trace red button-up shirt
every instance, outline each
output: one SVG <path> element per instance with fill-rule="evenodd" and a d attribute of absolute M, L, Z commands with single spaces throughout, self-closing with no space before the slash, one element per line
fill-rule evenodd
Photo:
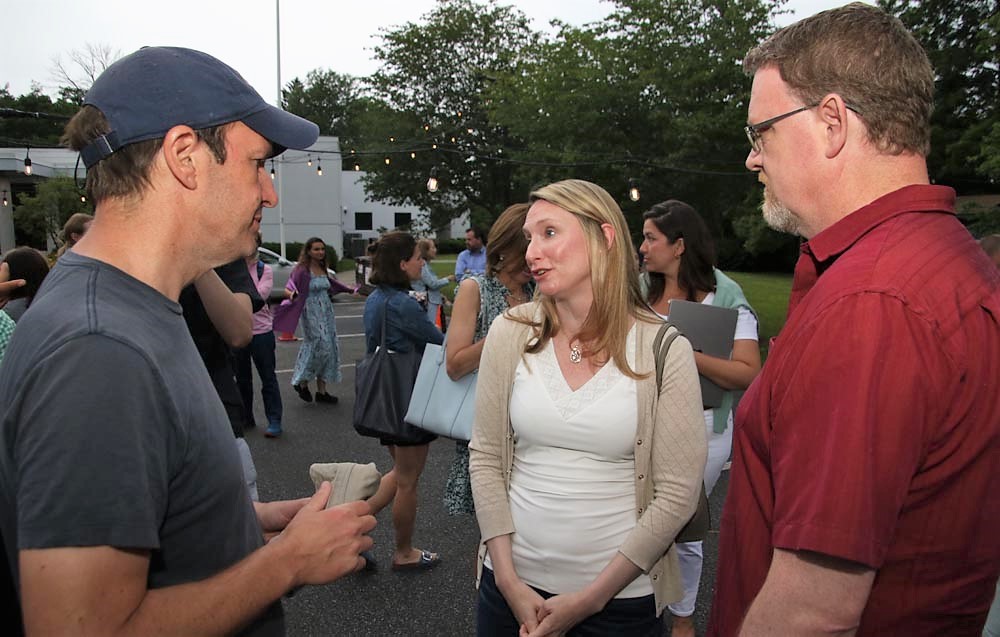
<path fill-rule="evenodd" d="M 773 344 L 766 365 L 741 402 L 736 418 L 732 475 L 721 524 L 719 566 L 709 635 L 736 635 L 746 612 L 763 585 L 775 548 L 812 551 L 860 563 L 878 570 L 858 635 L 979 635 L 992 599 L 1000 561 L 1000 275 L 953 214 L 954 192 L 949 188 L 919 185 L 902 188 L 852 213 L 804 244 L 795 272 L 787 323 Z"/>

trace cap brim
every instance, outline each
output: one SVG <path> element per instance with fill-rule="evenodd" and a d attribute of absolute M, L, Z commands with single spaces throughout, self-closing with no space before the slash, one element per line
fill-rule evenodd
<path fill-rule="evenodd" d="M 265 108 L 241 119 L 244 124 L 271 142 L 274 147 L 273 155 L 281 154 L 287 148 L 301 150 L 311 147 L 319 137 L 319 128 L 315 123 L 293 114 L 270 105 Z"/>

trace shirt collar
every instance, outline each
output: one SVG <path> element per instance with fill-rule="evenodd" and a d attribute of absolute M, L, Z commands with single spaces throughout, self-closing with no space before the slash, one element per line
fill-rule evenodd
<path fill-rule="evenodd" d="M 872 229 L 898 215 L 913 212 L 936 212 L 954 215 L 955 192 L 951 187 L 918 184 L 906 186 L 883 196 L 851 213 L 803 244 L 801 248 L 802 252 L 809 254 L 820 264 L 843 253 Z"/>

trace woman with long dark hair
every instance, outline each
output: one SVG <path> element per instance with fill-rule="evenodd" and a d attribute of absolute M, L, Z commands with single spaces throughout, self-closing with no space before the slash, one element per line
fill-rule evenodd
<path fill-rule="evenodd" d="M 4 256 L 2 261 L 8 264 L 11 279 L 25 279 L 25 285 L 17 289 L 10 295 L 10 299 L 3 309 L 16 323 L 30 305 L 50 269 L 47 259 L 36 249 L 29 247 L 20 247 L 8 251 Z"/>
<path fill-rule="evenodd" d="M 758 344 L 757 318 L 738 284 L 715 267 L 714 243 L 706 224 L 693 207 L 676 200 L 669 200 L 654 206 L 644 214 L 643 239 L 640 250 L 644 258 L 647 303 L 660 317 L 669 318 L 669 301 L 677 299 L 736 309 L 738 316 L 731 359 L 718 358 L 699 352 L 694 354 L 699 373 L 728 391 L 721 407 L 704 410 L 705 428 L 709 443 L 704 479 L 707 493 L 711 493 L 731 452 L 733 431 L 732 415 L 736 394 L 747 388 L 760 370 L 761 362 Z M 678 543 L 678 554 L 684 587 L 684 599 L 669 606 L 673 619 L 673 637 L 693 637 L 695 633 L 692 617 L 697 599 L 703 559 L 701 542 Z"/>
<path fill-rule="evenodd" d="M 413 236 L 402 232 L 389 232 L 378 241 L 373 259 L 373 271 L 369 282 L 377 287 L 366 301 L 364 315 L 367 353 L 373 353 L 377 347 L 384 347 L 394 352 L 422 351 L 427 343 L 441 344 L 444 336 L 431 322 L 418 302 L 409 295 L 411 281 L 418 279 L 424 263 Z M 394 468 L 383 477 L 378 492 L 368 500 L 373 515 L 393 501 L 392 516 L 395 533 L 395 549 L 392 561 L 392 570 L 431 568 L 440 562 L 440 555 L 415 548 L 412 541 L 417 511 L 417 485 L 425 463 L 430 443 L 436 436 L 429 434 L 422 439 L 406 445 L 383 441 L 394 461 Z M 385 342 L 381 342 L 383 319 L 385 323 Z"/>
<path fill-rule="evenodd" d="M 329 273 L 326 244 L 319 237 L 312 237 L 303 245 L 298 261 L 289 278 L 285 293 L 286 300 L 275 310 L 274 331 L 293 333 L 301 317 L 303 332 L 303 341 L 297 356 L 291 384 L 303 401 L 310 402 L 314 399 L 307 384 L 313 379 L 316 383 L 316 402 L 336 404 L 339 398 L 327 392 L 327 383 L 339 383 L 341 378 L 339 349 L 338 345 L 332 296 L 338 293 L 355 293 L 357 288 L 352 288 L 342 283 Z"/>

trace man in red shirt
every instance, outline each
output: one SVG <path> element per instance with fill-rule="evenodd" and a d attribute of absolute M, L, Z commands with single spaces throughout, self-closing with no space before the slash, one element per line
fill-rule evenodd
<path fill-rule="evenodd" d="M 930 184 L 925 160 L 929 147 L 934 75 L 924 51 L 898 20 L 876 8 L 858 3 L 824 12 L 779 31 L 748 54 L 743 66 L 754 77 L 746 130 L 752 149 L 746 163 L 765 186 L 764 217 L 775 228 L 804 236 L 785 327 L 772 345 L 766 366 L 746 394 L 737 413 L 732 476 L 721 525 L 719 568 L 709 634 L 714 635 L 979 635 L 986 617 L 1000 566 L 1000 367 L 1000 276 L 954 215 L 954 190 Z"/>

